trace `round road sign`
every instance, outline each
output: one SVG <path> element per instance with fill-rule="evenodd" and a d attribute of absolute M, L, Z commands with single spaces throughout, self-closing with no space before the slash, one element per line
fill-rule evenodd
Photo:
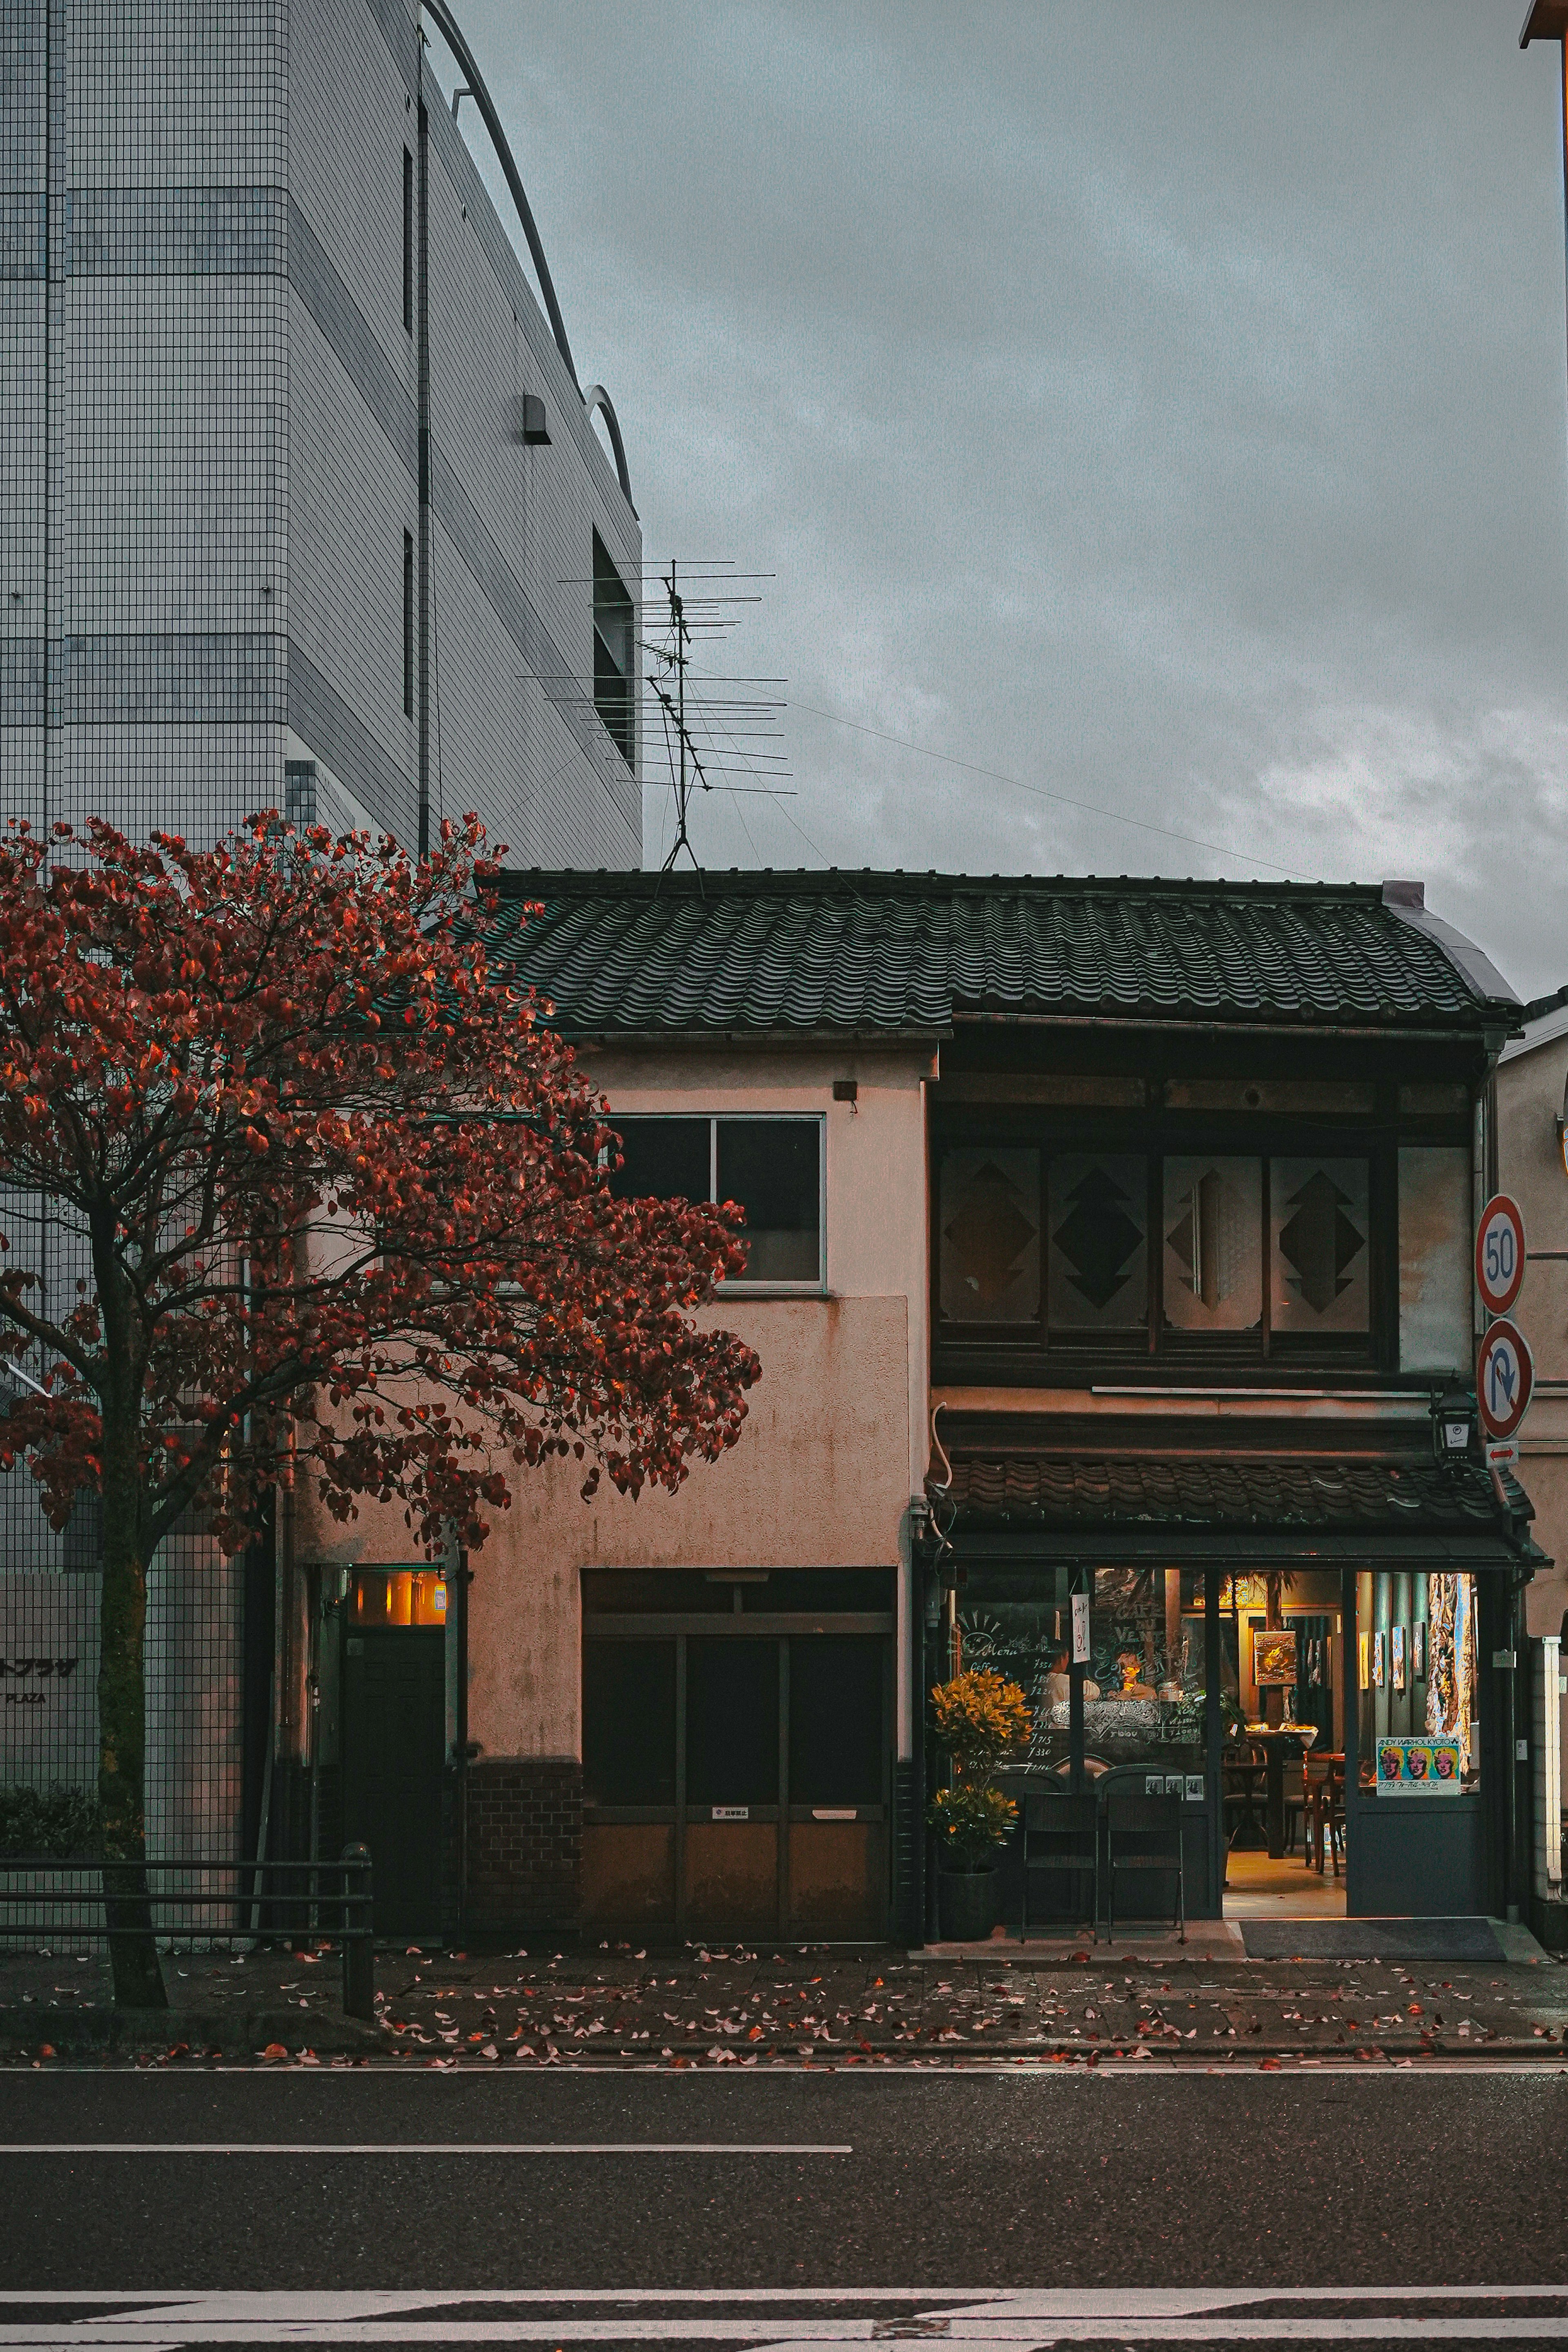
<path fill-rule="evenodd" d="M 1503 1320 L 1494 1323 L 1484 1335 L 1477 1360 L 1477 1389 L 1480 1417 L 1487 1433 L 1500 1440 L 1513 1436 L 1522 1421 L 1530 1401 L 1533 1380 L 1533 1362 L 1524 1338 L 1511 1322 Z"/>
<path fill-rule="evenodd" d="M 1487 1204 L 1478 1226 L 1475 1254 L 1476 1278 L 1481 1300 L 1491 1315 L 1506 1315 L 1519 1295 L 1525 1271 L 1525 1239 L 1523 1219 L 1517 1203 L 1509 1196 L 1499 1192 Z"/>

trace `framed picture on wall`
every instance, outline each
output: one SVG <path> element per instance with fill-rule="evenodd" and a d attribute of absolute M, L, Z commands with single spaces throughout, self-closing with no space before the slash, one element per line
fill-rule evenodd
<path fill-rule="evenodd" d="M 1425 1621 L 1417 1621 L 1411 1629 L 1411 1669 L 1413 1677 L 1418 1680 L 1426 1678 L 1426 1628 Z"/>
<path fill-rule="evenodd" d="M 1406 1686 L 1405 1630 L 1402 1625 L 1394 1625 L 1390 1632 L 1391 1682 L 1394 1693 L 1403 1693 Z"/>
<path fill-rule="evenodd" d="M 1358 1687 L 1364 1692 L 1371 1686 L 1370 1665 L 1370 1635 L 1362 1631 L 1358 1635 Z"/>
<path fill-rule="evenodd" d="M 1386 1674 L 1384 1635 L 1381 1629 L 1372 1634 L 1372 1660 L 1373 1686 L 1379 1688 L 1385 1686 Z"/>
<path fill-rule="evenodd" d="M 1258 1688 L 1293 1686 L 1299 1679 L 1298 1632 L 1276 1627 L 1253 1630 L 1253 1680 Z"/>

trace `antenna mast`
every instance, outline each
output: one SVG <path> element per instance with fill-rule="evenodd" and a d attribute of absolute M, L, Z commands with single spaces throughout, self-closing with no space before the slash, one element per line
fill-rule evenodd
<path fill-rule="evenodd" d="M 672 871 L 683 848 L 694 870 L 701 869 L 689 834 L 691 800 L 696 790 L 779 797 L 786 772 L 782 752 L 763 747 L 779 741 L 778 730 L 768 722 L 783 706 L 768 690 L 783 680 L 738 677 L 692 667 L 694 645 L 721 641 L 741 618 L 738 607 L 761 602 L 759 594 L 736 593 L 739 584 L 772 575 L 735 575 L 725 560 L 710 561 L 693 569 L 689 560 L 684 586 L 673 558 L 658 576 L 668 616 L 661 642 L 643 642 L 655 666 L 645 680 L 661 709 L 676 809 L 676 836 L 660 871 Z M 743 782 L 715 781 L 737 776 Z"/>
<path fill-rule="evenodd" d="M 677 835 L 660 871 L 672 871 L 683 846 L 695 870 L 700 870 L 689 836 L 688 814 L 693 774 L 706 790 L 710 787 L 686 723 L 686 688 L 690 641 L 684 601 L 677 586 L 677 563 L 673 557 L 663 582 L 670 614 L 670 646 L 658 655 L 675 682 L 674 697 L 656 677 L 647 680 L 675 727 L 673 777 L 676 793 Z"/>

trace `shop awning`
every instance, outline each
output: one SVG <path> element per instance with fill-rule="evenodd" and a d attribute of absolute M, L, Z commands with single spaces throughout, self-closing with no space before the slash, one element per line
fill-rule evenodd
<path fill-rule="evenodd" d="M 1455 1475 L 1426 1457 L 1198 1453 L 1102 1454 L 1031 1451 L 952 1456 L 951 1484 L 928 1488 L 960 1556 L 1083 1560 L 1156 1560 L 1171 1566 L 1220 1562 L 1372 1563 L 1456 1570 L 1536 1568 L 1549 1563 L 1528 1532 L 1534 1511 L 1522 1487 L 1505 1471 L 1500 1503 L 1489 1475 L 1477 1464 Z"/>

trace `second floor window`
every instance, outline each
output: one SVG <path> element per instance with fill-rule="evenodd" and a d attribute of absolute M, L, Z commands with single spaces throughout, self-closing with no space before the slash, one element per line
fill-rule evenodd
<path fill-rule="evenodd" d="M 628 766 L 636 763 L 636 641 L 634 604 L 598 532 L 593 534 L 594 707 Z"/>
<path fill-rule="evenodd" d="M 612 1188 L 618 1196 L 737 1202 L 745 1212 L 746 1283 L 817 1289 L 826 1280 L 822 1202 L 824 1121 L 817 1116 L 773 1117 L 679 1115 L 619 1117 L 614 1123 L 621 1139 L 622 1166 L 611 1175 Z"/>
<path fill-rule="evenodd" d="M 1214 1345 L 1288 1353 L 1366 1353 L 1373 1323 L 1373 1166 L 1369 1156 L 1043 1151 L 1030 1145 L 952 1148 L 942 1153 L 938 1187 L 937 1287 L 940 1319 L 948 1331 L 1083 1348 L 1100 1346 L 1173 1353 Z"/>

